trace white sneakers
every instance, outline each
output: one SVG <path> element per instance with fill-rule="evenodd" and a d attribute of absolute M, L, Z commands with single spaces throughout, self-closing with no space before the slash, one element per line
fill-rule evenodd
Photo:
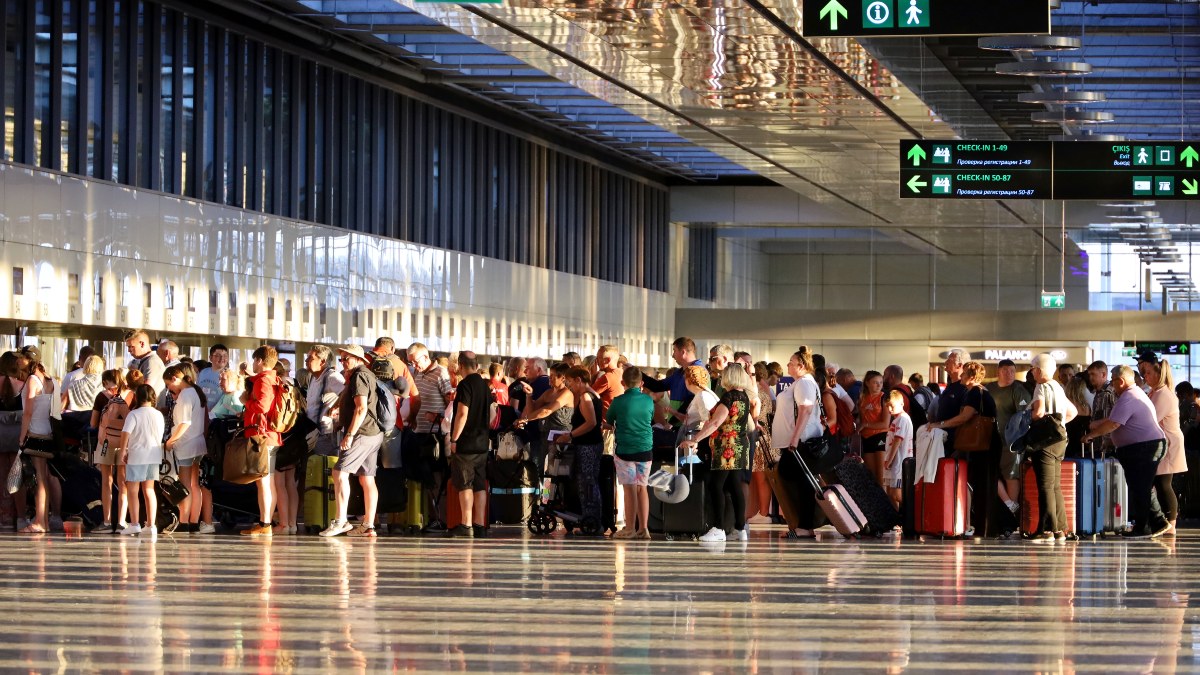
<path fill-rule="evenodd" d="M 319 536 L 324 537 L 333 537 L 350 531 L 353 527 L 345 520 L 334 519 L 327 528 L 319 533 Z"/>
<path fill-rule="evenodd" d="M 141 538 L 156 539 L 158 531 L 156 526 L 148 526 L 140 529 L 138 536 Z"/>
<path fill-rule="evenodd" d="M 118 534 L 125 536 L 135 536 L 141 533 L 143 528 L 138 523 L 130 523 L 120 530 Z"/>
<path fill-rule="evenodd" d="M 739 530 L 734 529 L 732 536 L 734 540 L 743 541 L 748 541 L 749 525 L 750 524 L 746 524 L 743 529 Z"/>
<path fill-rule="evenodd" d="M 746 522 L 750 524 L 772 524 L 773 520 L 768 516 L 757 514 L 749 518 Z"/>
<path fill-rule="evenodd" d="M 200 523 L 196 531 L 197 534 L 215 534 L 215 527 L 213 523 Z"/>
<path fill-rule="evenodd" d="M 724 531 L 719 528 L 713 527 L 705 534 L 699 537 L 699 541 L 704 542 L 722 542 L 726 541 L 726 536 Z"/>

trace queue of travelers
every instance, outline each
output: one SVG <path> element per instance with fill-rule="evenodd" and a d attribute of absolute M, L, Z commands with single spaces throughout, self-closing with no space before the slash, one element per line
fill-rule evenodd
<path fill-rule="evenodd" d="M 310 347 L 294 380 L 273 346 L 263 345 L 235 369 L 225 345 L 212 345 L 204 362 L 181 357 L 174 341 L 152 342 L 145 330 L 131 330 L 125 336 L 128 364 L 107 364 L 87 346 L 61 382 L 49 372 L 35 346 L 0 355 L 0 475 L 9 476 L 20 448 L 22 479 L 12 492 L 19 533 L 38 534 L 62 528 L 62 485 L 49 465 L 57 450 L 56 424 L 66 436 L 93 435 L 89 458 L 107 488 L 99 492 L 105 519 L 93 531 L 154 537 L 155 488 L 165 458 L 189 493 L 178 505 L 180 532 L 214 534 L 212 495 L 199 474 L 211 422 L 230 419 L 271 458 L 268 473 L 256 482 L 257 520 L 240 533 L 256 537 L 297 534 L 302 471 L 275 463 L 283 435 L 270 424 L 282 381 L 294 384 L 304 395 L 303 418 L 309 452 L 338 458 L 333 473 L 336 512 L 321 536 L 376 537 L 378 490 L 374 480 L 388 430 L 377 415 L 377 383 L 394 392 L 405 461 L 421 464 L 419 481 L 455 487 L 462 520 L 450 533 L 456 536 L 487 536 L 487 462 L 498 428 L 524 434 L 532 464 L 541 472 L 557 446 L 573 446 L 579 504 L 584 516 L 599 517 L 602 501 L 598 476 L 601 456 L 612 455 L 626 518 L 614 539 L 649 539 L 649 479 L 661 442 L 704 467 L 705 493 L 717 524 L 731 507 L 732 531 L 713 526 L 700 541 L 746 540 L 751 526 L 772 522 L 773 486 L 766 478 L 783 454 L 827 433 L 843 438 L 897 508 L 901 507 L 904 460 L 912 457 L 918 429 L 944 430 L 948 454 L 955 436 L 979 417 L 996 420 L 990 450 L 964 453 L 971 492 L 969 535 L 1002 538 L 1018 534 L 1022 463 L 1003 440 L 1011 419 L 1027 410 L 1031 422 L 1056 415 L 1068 438 L 1027 453 L 1042 510 L 1035 531 L 1024 534 L 1032 542 L 1062 541 L 1070 532 L 1060 474 L 1064 458 L 1114 455 L 1124 469 L 1129 491 L 1130 538 L 1173 534 L 1180 513 L 1172 478 L 1187 471 L 1185 433 L 1200 428 L 1198 392 L 1185 382 L 1175 387 L 1169 364 L 1150 351 L 1137 355 L 1137 368 L 1094 362 L 1080 373 L 1043 353 L 1033 358 L 1024 382 L 1011 359 L 999 362 L 995 381 L 985 384 L 986 367 L 961 350 L 950 351 L 943 365 L 949 380 L 944 389 L 894 365 L 856 375 L 801 346 L 785 364 L 754 362 L 748 353 L 717 344 L 702 361 L 693 340 L 681 336 L 672 345 L 673 368 L 660 377 L 630 364 L 613 345 L 602 346 L 593 358 L 571 353 L 552 365 L 539 357 L 487 364 L 467 350 L 439 360 L 423 343 L 412 343 L 399 355 L 391 338 L 380 338 L 370 352 L 357 345 Z M 785 537 L 812 538 L 820 522 L 812 485 L 793 485 L 801 497 Z M 361 484 L 366 514 L 353 525 L 347 511 L 352 476 Z M 428 533 L 446 531 L 434 496 Z"/>

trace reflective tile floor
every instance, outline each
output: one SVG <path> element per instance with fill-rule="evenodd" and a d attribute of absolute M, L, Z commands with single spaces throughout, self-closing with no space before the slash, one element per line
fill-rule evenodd
<path fill-rule="evenodd" d="M 281 537 L 265 542 L 232 536 L 164 535 L 155 543 L 100 534 L 79 538 L 6 536 L 0 595 L 5 638 L 0 642 L 0 672 L 534 672 L 642 673 L 993 672 L 1200 672 L 1194 641 L 1200 641 L 1200 532 L 1162 542 L 1105 541 L 1042 546 L 1018 542 L 842 541 L 831 533 L 816 542 L 780 541 L 775 530 L 760 528 L 749 542 L 703 545 L 693 542 L 618 542 L 529 535 L 510 527 L 483 541 L 386 537 L 368 540 Z"/>

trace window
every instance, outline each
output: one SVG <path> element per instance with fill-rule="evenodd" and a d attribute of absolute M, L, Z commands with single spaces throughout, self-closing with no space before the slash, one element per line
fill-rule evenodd
<path fill-rule="evenodd" d="M 18 296 L 24 295 L 24 269 L 20 267 L 14 267 L 12 275 L 12 294 Z"/>
<path fill-rule="evenodd" d="M 229 312 L 231 316 L 236 315 L 237 311 L 237 296 L 236 292 L 229 292 L 228 296 L 229 300 Z"/>
<path fill-rule="evenodd" d="M 75 304 L 79 303 L 81 294 L 80 287 L 80 274 L 68 273 L 68 302 Z"/>
<path fill-rule="evenodd" d="M 247 318 L 250 322 L 256 320 L 257 316 L 257 303 L 249 303 L 247 306 Z"/>
<path fill-rule="evenodd" d="M 143 282 L 144 300 L 144 305 L 147 309 L 152 307 L 152 284 L 148 282 Z"/>
<path fill-rule="evenodd" d="M 418 314 L 414 312 L 411 314 L 410 331 L 413 335 L 414 339 L 418 337 L 419 333 L 419 323 Z"/>
<path fill-rule="evenodd" d="M 373 330 L 374 328 L 374 309 L 367 309 L 367 328 Z"/>
<path fill-rule="evenodd" d="M 169 310 L 174 310 L 174 290 L 173 285 L 166 285 L 164 295 L 164 307 Z"/>
<path fill-rule="evenodd" d="M 381 312 L 381 327 L 383 331 L 388 331 L 389 329 L 388 325 L 389 321 L 389 313 L 385 310 Z"/>
<path fill-rule="evenodd" d="M 193 287 L 187 289 L 187 312 L 196 312 L 196 302 L 197 290 Z"/>
<path fill-rule="evenodd" d="M 213 314 L 217 313 L 218 307 L 218 301 L 219 297 L 218 292 L 214 290 L 209 292 L 209 311 Z"/>
<path fill-rule="evenodd" d="M 318 307 L 318 323 L 324 326 L 327 322 L 327 308 L 325 303 L 320 303 Z"/>
<path fill-rule="evenodd" d="M 307 324 L 310 320 L 310 302 L 302 302 L 302 322 Z"/>
<path fill-rule="evenodd" d="M 352 323 L 352 328 L 356 330 L 359 328 L 359 309 L 353 309 L 351 313 Z"/>
<path fill-rule="evenodd" d="M 104 292 L 103 275 L 99 274 L 95 274 L 93 282 L 94 305 L 97 310 L 104 301 Z"/>
<path fill-rule="evenodd" d="M 293 302 L 290 298 L 285 301 L 285 313 L 284 320 L 287 322 L 291 322 L 293 319 Z"/>
<path fill-rule="evenodd" d="M 267 298 L 267 320 L 272 322 L 275 318 L 275 298 Z"/>

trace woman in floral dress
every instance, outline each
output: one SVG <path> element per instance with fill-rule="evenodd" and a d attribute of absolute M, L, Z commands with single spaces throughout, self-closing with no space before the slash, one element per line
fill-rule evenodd
<path fill-rule="evenodd" d="M 735 363 L 726 367 L 722 373 L 721 382 L 725 392 L 717 406 L 712 410 L 709 418 L 693 440 L 685 441 L 681 447 L 690 450 L 695 448 L 701 439 L 708 438 L 711 452 L 711 468 L 706 486 L 707 494 L 713 508 L 715 525 L 699 540 L 703 542 L 726 541 L 726 533 L 722 527 L 725 515 L 725 495 L 729 494 L 733 503 L 735 530 L 733 535 L 736 540 L 748 540 L 748 531 L 745 521 L 745 502 L 737 472 L 749 470 L 749 432 L 755 429 L 755 418 L 758 412 L 759 399 L 748 395 L 755 385 L 741 363 Z"/>

